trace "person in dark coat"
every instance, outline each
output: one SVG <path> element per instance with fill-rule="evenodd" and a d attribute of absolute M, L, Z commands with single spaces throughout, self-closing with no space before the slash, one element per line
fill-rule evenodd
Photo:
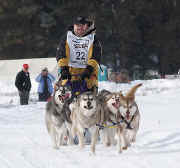
<path fill-rule="evenodd" d="M 15 86 L 17 87 L 19 94 L 20 100 L 20 104 L 23 105 L 27 105 L 29 100 L 29 95 L 31 88 L 31 84 L 30 75 L 28 71 L 29 67 L 29 65 L 27 64 L 23 64 L 23 69 L 19 72 L 18 73 L 16 76 L 15 82 Z"/>
<path fill-rule="evenodd" d="M 39 101 L 47 101 L 51 96 L 53 92 L 53 87 L 52 82 L 56 81 L 55 80 L 55 77 L 51 74 L 49 73 L 47 68 L 45 68 L 47 67 L 43 68 L 41 73 L 37 76 L 35 80 L 39 83 L 38 89 Z"/>
<path fill-rule="evenodd" d="M 73 24 L 73 26 L 69 28 L 69 29 L 62 38 L 58 46 L 56 54 L 56 58 L 59 68 L 61 71 L 61 80 L 68 80 L 72 82 L 73 83 L 80 81 L 78 80 L 84 81 L 87 85 L 87 90 L 93 91 L 98 89 L 98 74 L 99 64 L 101 59 L 102 53 L 102 48 L 101 43 L 97 37 L 95 32 L 96 28 L 95 29 L 94 21 L 89 19 L 86 17 L 78 16 L 80 17 L 75 18 Z"/>

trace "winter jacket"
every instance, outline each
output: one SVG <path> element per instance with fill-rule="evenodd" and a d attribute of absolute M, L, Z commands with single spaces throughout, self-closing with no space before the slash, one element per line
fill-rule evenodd
<path fill-rule="evenodd" d="M 35 80 L 37 80 L 35 81 L 39 83 L 38 89 L 38 93 L 43 93 L 44 89 L 44 80 L 42 74 L 40 73 L 36 78 Z M 51 95 L 53 92 L 53 87 L 52 82 L 55 81 L 55 77 L 49 73 L 48 73 L 47 77 L 48 91 Z"/>
<path fill-rule="evenodd" d="M 87 65 L 89 65 L 93 67 L 93 71 L 94 70 L 89 79 L 86 79 L 88 87 L 88 88 L 92 88 L 95 84 L 96 87 L 98 84 L 98 68 L 100 61 L 102 53 L 102 49 L 100 41 L 97 38 L 95 34 L 94 39 L 94 41 L 92 45 L 89 50 L 88 57 Z M 60 42 L 59 46 L 58 46 L 56 54 L 56 59 L 60 68 L 64 66 L 68 66 L 70 59 L 70 51 L 69 47 L 70 47 L 67 42 L 67 36 L 68 35 L 64 36 Z M 69 67 L 69 70 L 71 74 L 81 74 L 84 72 L 85 68 L 79 68 Z M 73 75 L 72 80 L 76 80 L 78 78 L 74 76 Z M 72 29 L 71 32 L 73 33 Z M 87 33 L 86 35 L 88 35 Z"/>
<path fill-rule="evenodd" d="M 31 89 L 31 82 L 29 72 L 24 72 L 23 70 L 19 72 L 16 77 L 15 81 L 15 85 L 19 91 L 28 91 L 28 93 Z"/>

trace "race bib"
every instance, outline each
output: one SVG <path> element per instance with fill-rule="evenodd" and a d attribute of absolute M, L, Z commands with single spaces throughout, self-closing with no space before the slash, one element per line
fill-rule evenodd
<path fill-rule="evenodd" d="M 84 37 L 78 37 L 74 35 L 71 31 L 68 31 L 67 36 L 67 42 L 69 46 L 70 51 L 70 55 L 69 66 L 77 68 L 86 68 L 88 59 L 88 55 L 89 51 L 90 48 L 93 43 L 94 39 L 94 34 L 90 34 Z"/>

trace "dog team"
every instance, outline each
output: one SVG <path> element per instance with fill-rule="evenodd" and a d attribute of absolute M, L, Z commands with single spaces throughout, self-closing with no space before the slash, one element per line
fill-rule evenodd
<path fill-rule="evenodd" d="M 132 145 L 136 140 L 136 136 L 139 128 L 140 116 L 138 106 L 135 100 L 135 91 L 143 84 L 138 84 L 133 87 L 124 95 L 120 92 L 113 93 L 106 90 L 101 90 L 98 94 L 92 91 L 85 92 L 77 96 L 76 97 L 72 96 L 71 87 L 63 84 L 62 82 L 56 82 L 52 99 L 46 104 L 46 108 L 45 119 L 48 132 L 51 138 L 53 143 L 53 147 L 57 149 L 62 145 L 71 145 L 76 144 L 74 140 L 78 137 L 78 143 L 81 149 L 84 147 L 86 138 L 85 133 L 87 130 L 90 135 L 91 152 L 95 154 L 95 147 L 98 140 L 100 140 L 105 146 L 116 145 L 118 153 L 120 153 L 125 150 Z"/>

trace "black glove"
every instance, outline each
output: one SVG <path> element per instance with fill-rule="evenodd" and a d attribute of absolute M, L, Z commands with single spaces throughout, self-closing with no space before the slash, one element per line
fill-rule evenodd
<path fill-rule="evenodd" d="M 69 71 L 69 68 L 66 66 L 62 67 L 61 68 L 61 78 L 62 80 L 66 79 L 71 80 L 71 75 Z"/>
<path fill-rule="evenodd" d="M 83 80 L 86 78 L 90 78 L 91 75 L 94 69 L 92 66 L 88 65 L 87 66 L 84 72 L 82 73 L 81 78 Z"/>

